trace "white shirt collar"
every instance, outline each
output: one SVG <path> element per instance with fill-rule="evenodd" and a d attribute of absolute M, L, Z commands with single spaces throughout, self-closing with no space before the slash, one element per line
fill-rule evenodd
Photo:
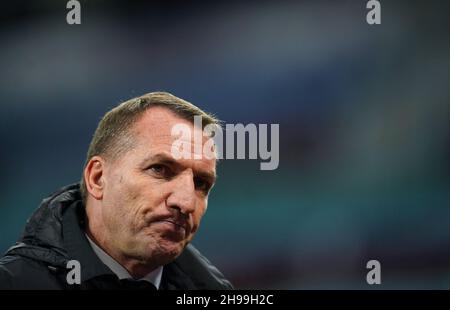
<path fill-rule="evenodd" d="M 89 242 L 93 250 L 100 260 L 116 274 L 120 280 L 125 279 L 134 279 L 125 268 L 109 255 L 95 243 L 91 240 L 87 234 L 85 234 L 87 239 Z M 152 283 L 158 290 L 160 285 L 162 276 L 163 268 L 164 267 L 160 266 L 139 280 L 143 280 Z"/>

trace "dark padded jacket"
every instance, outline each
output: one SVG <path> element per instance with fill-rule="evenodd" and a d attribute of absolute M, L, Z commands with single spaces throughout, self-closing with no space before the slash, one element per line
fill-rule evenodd
<path fill-rule="evenodd" d="M 120 282 L 117 277 L 107 266 L 102 263 L 93 251 L 84 234 L 85 211 L 81 200 L 78 183 L 63 188 L 45 199 L 27 222 L 23 235 L 16 245 L 10 248 L 0 260 L 0 289 L 115 289 L 120 288 Z M 188 245 L 180 256 L 171 263 L 164 266 L 160 289 L 232 289 L 231 285 L 215 267 L 191 245 Z M 68 284 L 66 278 L 71 266 L 67 264 L 70 260 L 76 260 L 80 262 L 81 270 L 81 284 Z"/>

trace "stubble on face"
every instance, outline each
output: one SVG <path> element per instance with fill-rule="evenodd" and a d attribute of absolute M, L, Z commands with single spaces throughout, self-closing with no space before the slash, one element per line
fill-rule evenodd
<path fill-rule="evenodd" d="M 147 169 L 159 154 L 170 158 L 170 149 L 174 138 L 170 134 L 172 126 L 177 123 L 184 122 L 191 125 L 188 121 L 181 119 L 166 109 L 160 108 L 150 108 L 134 126 L 133 131 L 136 139 L 134 148 L 130 150 L 122 157 L 112 162 L 107 163 L 105 169 L 105 194 L 102 203 L 102 210 L 101 214 L 104 232 L 102 243 L 108 252 L 119 261 L 135 260 L 147 265 L 163 265 L 175 259 L 192 239 L 198 227 L 207 205 L 207 194 L 203 196 L 197 191 L 193 192 L 195 203 L 195 210 L 189 214 L 187 219 L 181 219 L 175 208 L 168 208 L 167 199 L 178 190 L 181 184 L 166 178 L 160 177 Z M 199 171 L 215 175 L 215 160 L 202 159 L 193 161 L 175 163 L 172 167 L 178 175 L 174 179 L 183 177 L 187 180 Z"/>

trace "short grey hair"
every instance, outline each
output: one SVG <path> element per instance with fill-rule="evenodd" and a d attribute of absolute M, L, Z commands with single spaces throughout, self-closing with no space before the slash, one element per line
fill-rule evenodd
<path fill-rule="evenodd" d="M 201 117 L 203 128 L 208 125 L 215 125 L 220 126 L 220 121 L 213 115 L 202 110 L 191 103 L 166 92 L 151 92 L 124 102 L 107 112 L 100 121 L 89 146 L 83 170 L 85 168 L 92 157 L 99 155 L 112 160 L 117 159 L 133 147 L 134 143 L 133 134 L 131 128 L 149 108 L 157 106 L 165 107 L 182 118 L 194 122 L 195 115 Z M 84 203 L 86 202 L 87 192 L 83 171 L 80 184 L 81 197 Z"/>

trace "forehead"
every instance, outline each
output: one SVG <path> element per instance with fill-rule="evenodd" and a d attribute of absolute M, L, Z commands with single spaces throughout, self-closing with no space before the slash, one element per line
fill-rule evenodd
<path fill-rule="evenodd" d="M 182 118 L 167 108 L 156 106 L 148 109 L 138 121 L 134 125 L 133 130 L 136 140 L 136 148 L 139 153 L 144 153 L 141 155 L 146 156 L 158 153 L 164 153 L 170 156 L 173 143 L 178 140 L 190 146 L 191 159 L 186 159 L 174 160 L 180 163 L 191 165 L 193 164 L 215 169 L 216 159 L 207 159 L 203 153 L 203 147 L 209 138 L 204 136 L 201 128 L 197 127 L 190 121 Z M 190 134 L 186 136 L 172 135 L 172 128 L 177 125 L 188 126 Z M 195 154 L 200 155 L 200 159 L 195 159 Z"/>

